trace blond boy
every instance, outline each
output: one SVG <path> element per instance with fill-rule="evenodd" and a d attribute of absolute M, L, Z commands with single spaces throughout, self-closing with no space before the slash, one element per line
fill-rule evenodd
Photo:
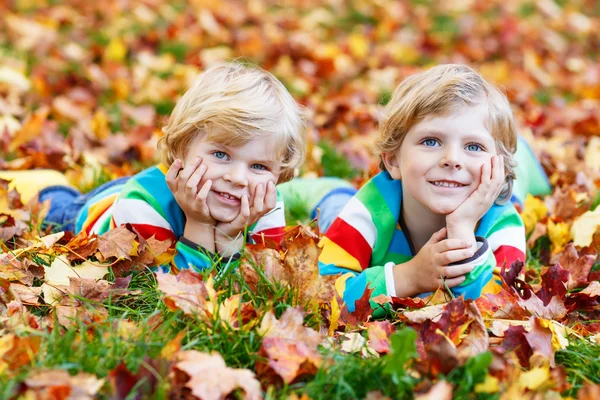
<path fill-rule="evenodd" d="M 383 294 L 399 298 L 430 292 L 445 284 L 457 295 L 473 298 L 498 289 L 498 281 L 492 277 L 495 267 L 525 259 L 525 234 L 522 221 L 513 205 L 509 201 L 513 186 L 517 137 L 512 113 L 506 97 L 471 68 L 460 65 L 441 65 L 409 77 L 397 87 L 387 107 L 378 143 L 383 171 L 365 184 L 344 208 L 321 242 L 323 250 L 319 260 L 321 274 L 343 274 L 335 285 L 351 310 L 368 286 L 373 289 L 371 298 Z"/>
<path fill-rule="evenodd" d="M 176 269 L 191 268 L 201 270 L 211 265 L 214 254 L 230 258 L 236 255 L 245 242 L 244 228 L 249 226 L 249 236 L 260 234 L 278 240 L 285 225 L 283 204 L 278 198 L 276 184 L 290 180 L 296 168 L 302 163 L 305 153 L 303 116 L 299 107 L 281 83 L 271 74 L 263 70 L 233 63 L 214 66 L 202 72 L 175 107 L 158 146 L 162 163 L 141 172 L 133 177 L 104 185 L 90 194 L 68 201 L 52 202 L 56 223 L 68 223 L 71 216 L 76 216 L 75 230 L 101 234 L 120 225 L 130 224 L 145 238 L 168 239 L 172 241 L 170 266 Z M 40 193 L 41 199 L 70 195 L 69 189 L 54 187 Z"/>

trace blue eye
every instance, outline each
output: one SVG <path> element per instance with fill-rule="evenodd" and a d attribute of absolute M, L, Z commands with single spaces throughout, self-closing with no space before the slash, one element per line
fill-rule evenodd
<path fill-rule="evenodd" d="M 252 164 L 251 168 L 264 171 L 268 170 L 269 169 L 265 166 L 261 164 Z"/>
<path fill-rule="evenodd" d="M 433 147 L 439 144 L 439 142 L 437 139 L 429 138 L 427 139 L 426 139 L 422 142 L 425 146 L 432 147 Z"/>
<path fill-rule="evenodd" d="M 481 151 L 484 149 L 478 144 L 473 143 L 468 145 L 467 146 L 467 150 L 469 151 L 476 152 Z"/>
<path fill-rule="evenodd" d="M 220 151 L 216 151 L 212 154 L 217 158 L 222 160 L 226 160 L 230 157 L 224 152 Z"/>

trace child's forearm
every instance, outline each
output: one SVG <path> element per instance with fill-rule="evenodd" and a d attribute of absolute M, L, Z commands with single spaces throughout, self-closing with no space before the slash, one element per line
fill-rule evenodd
<path fill-rule="evenodd" d="M 214 227 L 210 224 L 199 222 L 192 220 L 187 220 L 184 230 L 184 237 L 189 240 L 197 244 L 202 247 L 206 250 L 211 252 L 215 252 L 215 231 Z"/>
<path fill-rule="evenodd" d="M 472 248 L 477 249 L 477 246 L 474 231 L 474 227 L 468 225 L 463 223 L 464 224 L 447 225 L 447 239 L 459 239 L 467 241 L 470 243 Z"/>

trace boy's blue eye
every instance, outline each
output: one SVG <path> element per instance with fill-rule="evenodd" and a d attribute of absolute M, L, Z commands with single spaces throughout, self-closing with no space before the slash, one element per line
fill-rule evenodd
<path fill-rule="evenodd" d="M 267 170 L 269 169 L 265 166 L 261 164 L 252 164 L 251 168 L 261 170 Z"/>
<path fill-rule="evenodd" d="M 433 147 L 437 145 L 439 143 L 438 140 L 430 138 L 429 139 L 425 139 L 422 143 L 427 146 L 429 147 Z"/>
<path fill-rule="evenodd" d="M 223 160 L 228 159 L 228 155 L 224 152 L 220 151 L 217 151 L 213 152 L 213 154 L 216 158 L 221 159 Z"/>
<path fill-rule="evenodd" d="M 466 146 L 468 151 L 476 152 L 481 151 L 483 150 L 481 146 L 478 144 L 473 143 Z"/>

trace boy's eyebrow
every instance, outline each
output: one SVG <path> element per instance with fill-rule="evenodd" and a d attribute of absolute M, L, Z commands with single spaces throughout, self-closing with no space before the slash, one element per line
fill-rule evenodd
<path fill-rule="evenodd" d="M 452 136 L 452 134 L 448 134 L 442 131 L 436 129 L 426 128 L 421 131 L 418 132 L 419 136 L 432 135 L 445 137 L 448 136 Z M 479 136 L 472 135 L 468 135 L 463 138 L 467 140 L 481 141 L 487 139 L 487 136 L 485 139 Z"/>

